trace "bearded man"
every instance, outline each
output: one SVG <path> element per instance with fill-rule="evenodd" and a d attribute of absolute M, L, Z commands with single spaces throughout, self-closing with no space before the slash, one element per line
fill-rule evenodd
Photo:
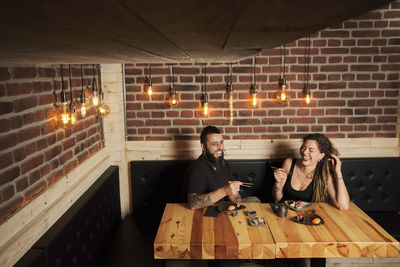
<path fill-rule="evenodd" d="M 202 131 L 200 138 L 202 153 L 189 167 L 185 174 L 185 190 L 190 208 L 193 209 L 203 208 L 218 202 L 227 201 L 232 201 L 236 203 L 241 203 L 242 199 L 239 193 L 241 182 L 239 181 L 230 181 L 232 175 L 229 163 L 224 158 L 224 144 L 223 137 L 219 129 L 214 126 L 207 126 Z"/>

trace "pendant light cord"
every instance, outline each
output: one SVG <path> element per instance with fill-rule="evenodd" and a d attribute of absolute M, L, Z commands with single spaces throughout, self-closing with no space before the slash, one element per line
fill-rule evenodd
<path fill-rule="evenodd" d="M 310 34 L 308 37 L 307 47 L 307 51 L 306 53 L 307 55 L 307 60 L 306 58 L 307 62 L 305 63 L 307 63 L 306 68 L 306 86 L 309 87 L 309 73 L 310 57 L 310 48 L 311 44 L 310 39 Z"/>
<path fill-rule="evenodd" d="M 206 79 L 207 71 L 206 64 L 204 64 L 204 91 L 205 95 L 207 92 L 206 83 Z"/>

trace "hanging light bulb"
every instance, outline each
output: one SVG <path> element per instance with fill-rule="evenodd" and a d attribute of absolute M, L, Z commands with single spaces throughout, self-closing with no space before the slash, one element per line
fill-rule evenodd
<path fill-rule="evenodd" d="M 201 97 L 201 109 L 200 111 L 201 115 L 206 116 L 208 116 L 209 112 L 208 101 L 208 97 L 207 93 L 203 93 Z"/>
<path fill-rule="evenodd" d="M 92 65 L 93 69 L 92 87 L 93 91 L 92 99 L 92 103 L 96 108 L 99 104 L 99 95 L 97 89 L 97 82 L 95 76 L 95 70 L 94 65 Z"/>
<path fill-rule="evenodd" d="M 83 68 L 81 63 L 81 92 L 80 96 L 81 106 L 81 115 L 83 118 L 86 117 L 87 111 L 86 102 L 86 98 L 84 90 L 83 73 Z"/>
<path fill-rule="evenodd" d="M 281 78 L 280 79 L 280 90 L 278 98 L 281 102 L 286 102 L 290 99 L 289 98 L 287 91 L 287 88 L 286 81 L 285 77 Z"/>
<path fill-rule="evenodd" d="M 100 96 L 100 100 L 101 102 L 98 109 L 101 115 L 102 116 L 104 117 L 110 114 L 110 109 L 108 105 L 104 102 L 104 94 L 102 90 L 100 88 L 100 93 L 99 91 Z"/>
<path fill-rule="evenodd" d="M 174 69 L 172 65 L 171 66 L 172 80 L 172 84 L 169 92 L 170 106 L 173 107 L 177 105 L 178 101 L 176 91 L 174 84 Z"/>
<path fill-rule="evenodd" d="M 173 86 L 170 90 L 170 102 L 171 106 L 176 106 L 177 104 L 177 98 L 176 91 L 174 87 Z"/>
<path fill-rule="evenodd" d="M 75 126 L 77 122 L 76 113 L 76 107 L 74 102 L 72 100 L 70 103 L 70 122 L 69 120 L 70 126 Z"/>
<path fill-rule="evenodd" d="M 70 115 L 68 108 L 68 104 L 66 96 L 66 92 L 62 86 L 62 90 L 60 95 L 61 97 L 62 106 L 61 111 L 60 117 L 61 125 L 63 128 L 67 128 L 69 127 Z"/>
<path fill-rule="evenodd" d="M 257 90 L 254 84 L 252 85 L 251 86 L 251 99 L 252 105 L 253 107 L 257 107 L 258 102 L 257 99 Z"/>
<path fill-rule="evenodd" d="M 206 64 L 204 64 L 204 91 L 201 97 L 200 114 L 203 116 L 208 116 L 209 112 L 208 102 L 208 98 L 206 86 L 206 78 L 207 80 L 206 73 Z"/>
<path fill-rule="evenodd" d="M 69 114 L 69 122 L 70 126 L 75 126 L 77 122 L 76 113 L 76 108 L 73 97 L 72 82 L 72 77 L 71 66 L 69 63 L 69 68 L 70 92 L 70 97 Z"/>
<path fill-rule="evenodd" d="M 60 105 L 56 108 L 55 117 L 54 115 L 55 120 L 55 124 L 57 127 L 68 128 L 69 126 L 70 116 L 67 99 L 66 93 L 64 85 L 63 72 L 63 65 L 60 65 L 61 79 L 61 90 L 60 95 L 61 105 Z"/>
<path fill-rule="evenodd" d="M 146 91 L 148 95 L 148 96 L 152 96 L 153 91 L 152 86 L 152 81 L 150 77 L 149 80 L 146 90 Z"/>
<path fill-rule="evenodd" d="M 146 86 L 145 90 L 147 93 L 149 97 L 151 97 L 153 93 L 152 84 L 151 70 L 151 66 L 149 63 L 148 70 L 149 74 L 148 79 L 148 84 Z"/>
<path fill-rule="evenodd" d="M 310 36 L 308 36 L 307 48 L 306 53 L 306 62 L 307 62 L 305 74 L 305 79 L 304 92 L 304 96 L 305 94 L 304 100 L 307 105 L 309 105 L 311 101 L 311 93 L 309 83 L 309 73 L 310 55 L 310 47 L 311 43 L 310 40 Z"/>
<path fill-rule="evenodd" d="M 304 91 L 305 95 L 304 100 L 306 104 L 310 104 L 311 100 L 311 95 L 310 88 L 307 86 L 306 85 L 304 89 L 305 93 Z"/>

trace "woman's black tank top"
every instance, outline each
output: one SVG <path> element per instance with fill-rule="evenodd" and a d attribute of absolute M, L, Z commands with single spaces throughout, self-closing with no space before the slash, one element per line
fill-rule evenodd
<path fill-rule="evenodd" d="M 293 189 L 291 185 L 292 175 L 295 166 L 296 160 L 297 159 L 292 159 L 292 164 L 290 169 L 290 173 L 287 177 L 287 179 L 283 189 L 283 199 L 286 200 L 295 200 L 295 201 L 299 200 L 308 202 L 312 202 L 311 201 L 313 194 L 313 185 L 314 181 L 313 181 L 308 185 L 306 189 L 300 191 Z"/>

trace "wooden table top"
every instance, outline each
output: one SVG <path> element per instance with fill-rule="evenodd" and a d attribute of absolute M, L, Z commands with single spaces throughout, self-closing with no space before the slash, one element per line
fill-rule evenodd
<path fill-rule="evenodd" d="M 167 204 L 154 243 L 154 258 L 159 259 L 255 259 L 329 257 L 398 257 L 399 249 L 399 243 L 352 202 L 348 211 L 341 211 L 326 203 L 313 203 L 312 207 L 324 220 L 325 224 L 317 226 L 304 225 L 293 222 L 290 218 L 302 212 L 289 211 L 287 217 L 281 218 L 274 214 L 270 205 L 266 203 L 259 204 L 245 203 L 246 209 L 239 211 L 238 216 L 233 217 L 225 213 L 220 213 L 218 217 L 207 217 L 203 216 L 206 209 L 190 210 L 186 204 Z M 250 226 L 244 212 L 250 209 L 257 210 L 257 215 L 266 218 L 267 226 Z"/>
<path fill-rule="evenodd" d="M 291 221 L 290 218 L 304 212 L 297 212 L 289 209 L 287 217 L 281 218 L 275 215 L 270 206 L 263 206 L 271 232 L 276 244 L 276 258 L 304 258 L 321 257 L 325 258 L 336 257 L 398 257 L 399 253 L 399 243 L 389 234 L 366 214 L 353 203 L 350 203 L 350 208 L 346 211 L 341 211 L 327 203 L 313 203 L 312 207 L 316 212 L 324 220 L 324 224 L 316 226 L 300 224 Z"/>
<path fill-rule="evenodd" d="M 233 217 L 224 212 L 220 213 L 218 217 L 209 217 L 203 216 L 206 209 L 190 210 L 186 204 L 167 204 L 162 218 L 154 244 L 154 257 L 166 259 L 271 259 L 275 258 L 275 245 L 268 226 L 249 226 L 243 210 L 239 211 L 237 216 Z M 254 204 L 246 203 L 246 208 L 257 210 L 258 216 L 267 217 L 264 213 L 268 211 L 265 207 L 269 204 Z"/>

